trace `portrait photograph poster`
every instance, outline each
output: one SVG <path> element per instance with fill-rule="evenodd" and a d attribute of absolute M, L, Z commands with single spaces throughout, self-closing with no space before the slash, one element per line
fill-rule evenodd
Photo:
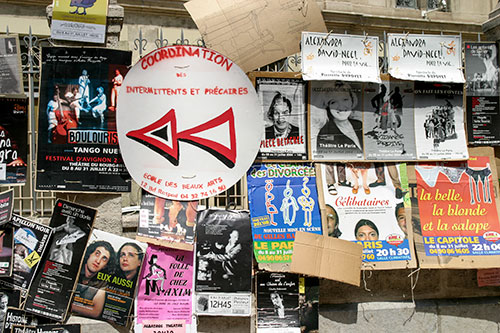
<path fill-rule="evenodd" d="M 413 238 L 410 217 L 408 187 L 405 164 L 363 163 L 342 164 L 338 163 L 321 163 L 316 166 L 318 170 L 318 191 L 320 195 L 320 201 L 328 235 L 337 238 L 354 242 L 363 245 L 363 252 L 362 261 L 372 269 L 387 269 L 416 267 L 416 262 L 413 246 Z"/>
<path fill-rule="evenodd" d="M 131 62 L 131 52 L 127 51 L 93 48 L 43 47 L 41 55 L 40 95 L 38 117 L 38 129 L 36 189 L 42 191 L 54 190 L 61 191 L 108 192 L 129 192 L 131 187 L 130 176 L 123 162 L 118 144 L 118 136 L 116 128 L 116 104 L 121 84 Z"/>
<path fill-rule="evenodd" d="M 19 40 L 18 35 L 12 34 L 7 35 L 0 35 L 0 96 L 7 97 L 20 97 L 24 96 L 21 56 Z"/>

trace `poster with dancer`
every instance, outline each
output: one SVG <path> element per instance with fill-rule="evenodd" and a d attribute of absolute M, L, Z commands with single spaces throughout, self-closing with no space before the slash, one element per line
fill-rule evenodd
<path fill-rule="evenodd" d="M 24 308 L 28 312 L 49 318 L 59 322 L 65 321 L 73 294 L 65 291 L 75 289 L 78 275 L 88 239 L 97 213 L 94 209 L 59 199 L 56 202 L 49 225 L 54 230 L 50 248 L 42 259 L 43 268 L 38 271 L 30 287 Z"/>
<path fill-rule="evenodd" d="M 175 201 L 161 198 L 142 190 L 141 205 L 139 216 L 139 224 L 136 239 L 148 243 L 191 251 L 193 250 L 198 202 L 199 201 Z"/>
<path fill-rule="evenodd" d="M 375 163 L 355 163 L 351 164 L 329 163 L 318 165 L 321 178 L 321 193 L 324 203 L 323 211 L 326 216 L 326 223 L 329 236 L 359 243 L 364 246 L 362 260 L 375 269 L 398 268 L 415 266 L 415 257 L 413 253 L 413 238 L 410 220 L 405 209 L 409 206 L 408 185 L 405 164 Z"/>
<path fill-rule="evenodd" d="M 131 181 L 122 159 L 120 152 L 116 127 L 116 104 L 121 84 L 131 62 L 131 52 L 117 50 L 93 48 L 46 47 L 42 49 L 41 60 L 40 98 L 38 120 L 38 141 L 36 189 L 44 191 L 53 190 L 64 191 L 109 192 L 130 192 Z"/>
<path fill-rule="evenodd" d="M 0 96 L 14 97 L 24 95 L 22 72 L 21 55 L 18 35 L 12 34 L 7 35 L 0 35 Z"/>
<path fill-rule="evenodd" d="M 0 193 L 0 226 L 4 225 L 10 221 L 12 217 L 13 208 L 14 204 L 14 193 L 13 189 L 11 189 Z"/>
<path fill-rule="evenodd" d="M 125 327 L 131 319 L 132 304 L 134 300 L 136 287 L 147 246 L 147 244 L 113 234 L 93 229 L 85 250 L 71 309 L 73 313 L 89 318 L 107 321 Z"/>
<path fill-rule="evenodd" d="M 467 162 L 432 163 L 426 164 L 420 163 L 415 166 L 417 185 L 417 193 L 421 230 L 426 256 L 454 257 L 459 256 L 483 256 L 500 255 L 500 226 L 493 182 L 496 172 L 494 165 L 488 156 L 475 156 L 471 155 Z"/>
<path fill-rule="evenodd" d="M 409 81 L 390 80 L 386 75 L 382 84 L 365 83 L 364 88 L 364 126 L 365 156 L 367 160 L 416 160 L 414 117 L 414 105 L 413 82 Z"/>
<path fill-rule="evenodd" d="M 424 159 L 433 160 L 460 159 L 467 159 L 468 157 L 464 124 L 463 107 L 463 84 L 457 84 L 430 83 L 422 82 L 415 82 L 415 134 L 417 150 L 417 157 L 420 161 Z"/>
<path fill-rule="evenodd" d="M 316 187 L 316 176 L 314 167 L 308 164 L 256 164 L 251 167 L 247 174 L 248 192 L 255 259 L 260 263 L 280 263 L 291 262 L 293 247 L 293 242 L 296 230 L 318 234 L 322 234 L 321 222 L 318 203 L 318 197 Z"/>
<path fill-rule="evenodd" d="M 158 321 L 166 321 L 171 323 L 180 322 L 185 328 L 190 326 L 192 317 L 193 277 L 193 252 L 176 249 L 150 245 L 147 250 L 144 265 L 139 282 L 139 286 L 135 308 L 136 320 L 135 327 L 137 332 L 144 332 L 145 322 L 152 323 Z"/>
<path fill-rule="evenodd" d="M 257 332 L 262 333 L 268 332 L 279 333 L 300 333 L 299 304 L 299 275 L 290 273 L 278 273 L 262 272 L 257 274 Z"/>
<path fill-rule="evenodd" d="M 500 133 L 497 128 L 500 123 L 499 95 L 498 94 L 499 89 L 498 80 L 499 82 L 498 49 L 496 43 L 492 42 L 479 42 L 475 43 L 465 43 L 465 64 L 466 86 L 466 105 L 467 125 L 468 143 L 475 145 L 500 145 Z"/>
<path fill-rule="evenodd" d="M 364 158 L 363 128 L 362 97 L 362 84 L 355 82 L 348 83 L 341 81 L 312 81 L 310 84 L 310 120 L 309 124 L 310 128 L 310 144 L 313 160 L 360 160 Z"/>
<path fill-rule="evenodd" d="M 0 185 L 22 185 L 26 182 L 28 150 L 28 118 L 27 99 L 23 98 L 0 98 Z"/>
<path fill-rule="evenodd" d="M 197 262 L 196 268 L 195 285 L 197 307 L 195 312 L 199 315 L 250 316 L 252 303 L 251 295 L 252 267 L 253 260 L 250 215 L 248 211 L 241 211 L 214 209 L 203 210 L 198 214 L 196 258 Z"/>
<path fill-rule="evenodd" d="M 266 160 L 304 160 L 308 159 L 307 147 L 307 123 L 306 100 L 307 85 L 300 77 L 297 73 L 277 73 L 253 72 L 250 77 L 253 79 L 257 92 L 265 125 L 265 130 L 261 142 L 257 159 Z"/>
<path fill-rule="evenodd" d="M 1 246 L 0 259 L 0 277 L 9 277 L 12 275 L 13 267 L 13 251 L 14 247 L 13 230 L 12 225 L 7 224 L 0 227 L 0 242 Z"/>

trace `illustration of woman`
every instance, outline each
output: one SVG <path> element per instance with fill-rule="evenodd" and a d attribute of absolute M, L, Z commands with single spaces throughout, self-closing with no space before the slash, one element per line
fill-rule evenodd
<path fill-rule="evenodd" d="M 366 219 L 363 219 L 359 220 L 355 227 L 355 234 L 356 240 L 363 241 L 374 240 L 378 240 L 379 238 L 379 233 L 378 229 L 375 224 L 371 221 Z"/>
<path fill-rule="evenodd" d="M 149 270 L 148 274 L 144 277 L 144 279 L 157 280 L 161 280 L 160 289 L 163 293 L 164 289 L 165 288 L 163 288 L 166 277 L 166 270 L 157 264 L 157 261 L 158 257 L 156 254 L 152 254 L 149 261 L 148 262 L 149 266 Z"/>

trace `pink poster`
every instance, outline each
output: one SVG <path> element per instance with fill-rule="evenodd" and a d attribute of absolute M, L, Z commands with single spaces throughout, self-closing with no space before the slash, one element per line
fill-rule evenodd
<path fill-rule="evenodd" d="M 191 323 L 193 286 L 193 252 L 186 251 L 150 245 L 147 250 L 142 272 L 140 279 L 137 300 L 136 312 L 137 324 L 141 324 L 144 320 L 185 320 L 186 325 Z"/>

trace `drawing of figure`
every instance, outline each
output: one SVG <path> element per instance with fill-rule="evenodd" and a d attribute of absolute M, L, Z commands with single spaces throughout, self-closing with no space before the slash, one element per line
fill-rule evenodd
<path fill-rule="evenodd" d="M 70 7 L 76 7 L 75 11 L 71 12 L 68 13 L 73 14 L 84 15 L 88 14 L 86 12 L 87 8 L 91 8 L 94 4 L 97 1 L 95 0 L 71 0 L 70 5 Z M 79 12 L 82 7 L 83 11 Z"/>

